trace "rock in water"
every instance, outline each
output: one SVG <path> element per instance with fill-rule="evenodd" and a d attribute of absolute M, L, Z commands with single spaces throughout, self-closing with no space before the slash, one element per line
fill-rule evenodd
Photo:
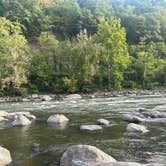
<path fill-rule="evenodd" d="M 50 123 L 59 124 L 66 123 L 70 120 L 68 118 L 61 114 L 55 114 L 57 115 L 52 115 L 48 118 L 47 122 Z"/>
<path fill-rule="evenodd" d="M 132 132 L 145 133 L 149 131 L 148 129 L 147 131 L 147 128 L 145 126 L 132 123 L 131 123 L 127 125 L 127 132 Z"/>
<path fill-rule="evenodd" d="M 68 148 L 66 152 L 62 155 L 60 166 L 92 166 L 96 163 L 109 162 L 116 162 L 116 160 L 112 157 L 100 150 L 93 146 L 87 145 L 76 145 Z"/>
<path fill-rule="evenodd" d="M 9 151 L 6 149 L 0 146 L 0 166 L 5 166 L 11 163 L 12 161 L 12 159 Z"/>
<path fill-rule="evenodd" d="M 124 120 L 127 122 L 134 123 L 140 123 L 145 121 L 145 119 L 137 116 L 135 115 L 128 115 L 130 114 L 124 116 Z"/>
<path fill-rule="evenodd" d="M 4 111 L 0 111 L 0 117 L 4 117 L 8 116 L 8 112 Z"/>
<path fill-rule="evenodd" d="M 103 128 L 99 125 L 81 125 L 80 128 L 81 131 L 93 131 L 102 130 Z"/>
<path fill-rule="evenodd" d="M 22 115 L 18 115 L 14 118 L 16 119 L 12 122 L 12 126 L 26 126 L 31 124 L 31 121 L 29 119 Z"/>
<path fill-rule="evenodd" d="M 51 101 L 53 99 L 48 95 L 43 95 L 42 97 L 42 101 Z"/>
<path fill-rule="evenodd" d="M 99 125 L 109 126 L 110 123 L 111 122 L 105 119 L 98 119 L 97 122 L 98 126 Z"/>
<path fill-rule="evenodd" d="M 82 99 L 82 96 L 78 94 L 70 94 L 72 95 L 68 95 L 64 98 L 66 99 L 70 99 L 68 100 L 75 99 Z"/>

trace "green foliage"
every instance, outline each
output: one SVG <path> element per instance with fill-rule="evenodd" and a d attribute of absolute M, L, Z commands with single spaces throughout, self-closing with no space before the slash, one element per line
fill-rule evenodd
<path fill-rule="evenodd" d="M 57 92 L 61 93 L 72 92 L 83 92 L 99 90 L 118 90 L 123 88 L 142 89 L 140 88 L 152 89 L 157 87 L 166 85 L 166 0 L 25 0 L 0 0 L 0 95 L 13 95 L 20 94 L 24 95 L 29 92 L 37 93 L 44 92 Z"/>
<path fill-rule="evenodd" d="M 128 52 L 126 40 L 126 36 L 125 29 L 121 27 L 121 24 L 119 19 L 112 18 L 107 21 L 103 22 L 99 25 L 98 32 L 96 36 L 98 42 L 102 43 L 103 46 L 105 50 L 104 51 L 102 57 L 103 55 L 103 63 L 106 67 L 108 80 L 108 88 L 111 89 L 111 87 L 116 89 L 120 89 L 121 87 L 121 83 L 123 79 L 123 73 L 126 68 L 127 70 L 128 65 L 130 62 L 130 58 Z"/>
<path fill-rule="evenodd" d="M 19 23 L 17 22 L 13 23 L 8 20 L 5 18 L 1 17 L 0 20 L 0 81 L 1 89 L 5 91 L 9 90 L 10 89 L 18 89 L 22 86 L 21 85 L 26 83 L 27 81 L 27 77 L 26 77 L 28 73 L 26 66 L 28 65 L 30 58 L 28 54 L 28 49 L 27 42 L 25 38 L 21 33 L 21 28 Z"/>

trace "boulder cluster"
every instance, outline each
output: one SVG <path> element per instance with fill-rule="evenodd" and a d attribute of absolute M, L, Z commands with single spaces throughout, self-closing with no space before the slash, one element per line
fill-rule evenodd
<path fill-rule="evenodd" d="M 61 159 L 60 166 L 165 166 L 162 164 L 142 164 L 131 162 L 122 162 L 116 161 L 113 157 L 94 147 L 89 145 L 76 145 L 68 148 L 64 153 Z M 135 113 L 131 114 L 124 115 L 124 120 L 128 123 L 126 129 L 127 133 L 139 133 L 144 134 L 150 131 L 143 125 L 138 123 L 151 122 L 157 122 L 166 123 L 166 107 L 160 107 L 162 106 L 152 109 L 148 109 L 142 108 L 138 109 Z M 12 112 L 0 111 L 0 122 L 7 124 L 12 127 L 21 127 L 30 125 L 34 121 L 36 120 L 36 117 L 29 112 Z M 98 130 L 102 130 L 106 127 L 112 125 L 110 121 L 106 119 L 98 119 L 95 124 L 81 125 L 80 128 L 81 131 L 86 131 L 90 132 Z M 54 114 L 47 119 L 47 123 L 57 125 L 67 124 L 69 122 L 69 118 L 68 118 L 62 114 Z M 3 147 L 0 146 L 0 166 L 4 166 L 10 164 L 12 160 L 11 156 L 9 151 Z M 34 144 L 34 150 L 37 151 L 39 150 L 39 145 Z M 74 95 L 69 97 L 75 97 Z"/>

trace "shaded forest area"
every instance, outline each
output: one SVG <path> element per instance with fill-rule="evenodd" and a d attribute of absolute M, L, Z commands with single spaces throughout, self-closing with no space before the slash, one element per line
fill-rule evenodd
<path fill-rule="evenodd" d="M 28 93 L 63 93 L 86 92 L 101 90 L 143 89 L 152 89 L 166 86 L 166 0 L 25 0 L 0 0 L 0 95 L 25 95 Z"/>

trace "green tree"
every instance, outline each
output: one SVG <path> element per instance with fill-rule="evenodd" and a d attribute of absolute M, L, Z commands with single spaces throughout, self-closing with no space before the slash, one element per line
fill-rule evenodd
<path fill-rule="evenodd" d="M 26 67 L 29 63 L 30 58 L 28 53 L 28 49 L 27 42 L 24 36 L 22 35 L 21 26 L 18 22 L 11 22 L 5 18 L 1 17 L 0 20 L 0 79 L 1 89 L 5 91 L 7 91 L 11 88 L 20 89 L 21 85 L 27 83 L 27 76 L 28 72 Z"/>
<path fill-rule="evenodd" d="M 101 47 L 99 44 L 95 43 L 93 38 L 90 35 L 89 37 L 86 30 L 83 30 L 77 35 L 76 42 L 72 49 L 72 57 L 73 69 L 74 77 L 77 81 L 77 90 L 80 91 L 89 91 L 92 87 L 93 89 L 92 81 L 93 83 L 93 79 L 97 71 L 98 67 L 98 57 L 100 53 L 101 49 Z"/>
<path fill-rule="evenodd" d="M 30 70 L 31 72 L 30 78 L 31 82 L 32 85 L 37 86 L 35 89 L 39 89 L 41 91 L 48 91 L 52 88 L 57 75 L 59 75 L 59 69 L 57 53 L 59 43 L 56 38 L 55 36 L 48 32 L 43 32 L 38 39 L 39 47 L 38 49 L 34 51 L 33 56 L 31 62 Z"/>
<path fill-rule="evenodd" d="M 121 84 L 123 79 L 123 73 L 127 68 L 130 61 L 130 57 L 129 57 L 127 45 L 126 40 L 126 36 L 125 29 L 121 27 L 121 24 L 120 19 L 112 18 L 108 20 L 99 25 L 98 31 L 96 37 L 99 43 L 101 43 L 105 49 L 103 53 L 103 64 L 107 70 L 106 73 L 107 73 L 108 83 L 108 89 L 114 88 L 118 89 L 121 88 Z"/>

